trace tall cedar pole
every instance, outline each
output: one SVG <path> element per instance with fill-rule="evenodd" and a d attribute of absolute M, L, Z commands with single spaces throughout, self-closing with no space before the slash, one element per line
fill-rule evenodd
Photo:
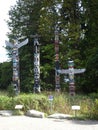
<path fill-rule="evenodd" d="M 69 92 L 70 95 L 73 96 L 75 95 L 75 84 L 74 75 L 76 74 L 80 74 L 85 72 L 87 70 L 85 69 L 74 69 L 74 61 L 73 60 L 69 60 L 68 63 L 68 69 L 63 69 L 57 70 L 59 74 L 68 74 L 69 76 Z M 65 81 L 68 81 L 68 80 L 66 80 L 66 77 L 65 80 Z"/>
<path fill-rule="evenodd" d="M 68 61 L 69 75 L 69 94 L 72 96 L 76 95 L 75 94 L 75 88 L 74 75 L 74 61 L 70 60 Z"/>
<path fill-rule="evenodd" d="M 19 94 L 20 92 L 20 84 L 19 71 L 19 59 L 18 48 L 18 44 L 16 43 L 13 48 L 12 54 L 13 64 L 13 83 L 16 94 Z"/>
<path fill-rule="evenodd" d="M 60 67 L 59 62 L 59 34 L 57 28 L 55 31 L 55 90 L 59 92 L 60 90 L 60 74 L 56 71 L 60 69 L 59 65 Z"/>
<path fill-rule="evenodd" d="M 18 49 L 27 44 L 28 43 L 28 39 L 26 39 L 26 40 L 18 44 L 18 40 L 14 40 L 14 44 L 7 41 L 5 41 L 6 45 L 7 46 L 8 46 L 12 49 L 12 53 L 13 67 L 13 76 L 12 81 L 13 79 L 13 84 L 16 95 L 20 93 L 20 84 L 19 71 L 19 56 Z"/>
<path fill-rule="evenodd" d="M 34 39 L 34 93 L 40 93 L 41 89 L 40 91 L 40 45 L 38 40 L 38 36 L 39 38 L 40 36 L 36 34 L 37 35 L 33 35 Z"/>

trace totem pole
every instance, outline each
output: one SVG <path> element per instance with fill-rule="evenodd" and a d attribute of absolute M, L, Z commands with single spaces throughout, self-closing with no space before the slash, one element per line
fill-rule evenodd
<path fill-rule="evenodd" d="M 5 41 L 6 45 L 7 46 L 11 48 L 12 50 L 12 54 L 13 68 L 13 79 L 12 77 L 14 89 L 16 94 L 19 94 L 20 92 L 20 84 L 19 71 L 19 58 L 18 49 L 27 44 L 28 43 L 28 39 L 26 39 L 26 40 L 20 43 L 18 43 L 18 39 L 17 41 L 16 39 L 14 43 L 11 43 L 7 41 Z"/>
<path fill-rule="evenodd" d="M 73 60 L 69 60 L 68 63 L 68 68 L 70 69 L 64 69 L 58 70 L 58 73 L 61 74 L 68 74 L 69 76 L 69 94 L 72 96 L 76 95 L 75 94 L 75 87 L 74 74 L 78 74 L 86 72 L 85 71 L 85 69 L 74 69 L 74 61 Z"/>
<path fill-rule="evenodd" d="M 60 91 L 60 75 L 57 70 L 59 70 L 60 69 L 59 64 L 59 36 L 57 28 L 55 31 L 55 89 L 56 91 Z"/>
<path fill-rule="evenodd" d="M 38 39 L 39 36 L 36 34 L 37 35 L 33 35 L 34 39 L 34 93 L 40 93 L 41 89 L 40 91 L 40 45 Z"/>
<path fill-rule="evenodd" d="M 69 94 L 73 96 L 74 94 L 75 96 L 75 88 L 74 75 L 74 62 L 72 61 L 68 61 L 69 73 Z"/>

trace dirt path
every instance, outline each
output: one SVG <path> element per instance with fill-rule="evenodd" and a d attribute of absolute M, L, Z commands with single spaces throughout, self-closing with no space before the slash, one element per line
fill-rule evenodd
<path fill-rule="evenodd" d="M 53 119 L 41 118 L 43 119 L 37 118 L 35 118 L 23 116 L 16 116 L 4 117 L 0 116 L 0 130 L 98 130 L 98 121 L 84 121 L 68 120 Z"/>

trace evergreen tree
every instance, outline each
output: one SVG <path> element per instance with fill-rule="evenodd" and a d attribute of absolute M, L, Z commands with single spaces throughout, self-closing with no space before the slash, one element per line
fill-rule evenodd
<path fill-rule="evenodd" d="M 62 45 L 60 45 L 60 54 L 61 68 L 68 68 L 67 63 L 68 58 L 71 58 L 75 63 L 75 67 L 77 68 L 81 68 L 86 67 L 86 73 L 81 82 L 81 79 L 79 75 L 76 79 L 78 83 L 79 89 L 85 91 L 85 92 L 98 91 L 97 86 L 98 82 L 97 81 L 98 76 L 97 69 L 97 56 L 98 44 L 97 46 L 98 39 L 97 34 L 98 26 L 98 4 L 97 0 L 49 0 L 51 1 L 43 0 L 18 0 L 15 6 L 12 7 L 9 12 L 9 18 L 8 24 L 10 31 L 8 34 L 9 39 L 11 40 L 16 37 L 17 38 L 21 41 L 26 38 L 29 38 L 29 44 L 19 49 L 20 57 L 20 72 L 21 86 L 22 90 L 26 91 L 32 91 L 34 82 L 33 73 L 33 40 L 32 35 L 36 34 L 37 33 L 41 35 L 41 39 L 40 37 L 39 41 L 41 44 L 41 68 L 41 85 L 45 90 L 48 87 L 53 89 L 54 87 L 54 69 L 55 65 L 54 56 L 55 53 L 54 48 L 54 32 L 56 27 L 58 27 L 59 31 L 60 43 L 62 43 Z M 63 79 L 61 82 L 63 83 Z M 94 64 L 93 66 L 91 65 Z"/>
<path fill-rule="evenodd" d="M 98 41 L 98 35 L 97 37 L 98 31 L 98 1 L 96 0 L 92 1 L 94 0 L 83 0 L 83 4 L 85 9 L 85 20 L 86 30 L 84 42 L 85 46 L 85 54 L 86 56 L 84 60 L 86 61 L 86 66 L 87 70 L 86 75 L 86 79 L 83 86 L 83 90 L 86 92 L 98 92 L 98 79 L 97 81 L 98 77 L 98 43 L 97 45 Z"/>
<path fill-rule="evenodd" d="M 12 40 L 15 38 L 17 38 L 20 42 L 27 38 L 29 39 L 29 44 L 19 49 L 20 65 L 20 75 L 21 87 L 22 91 L 29 92 L 27 91 L 32 91 L 33 89 L 34 78 L 33 77 L 33 40 L 32 35 L 38 33 L 39 17 L 40 17 L 41 1 L 39 0 L 18 0 L 15 6 L 12 7 L 9 12 L 9 18 L 10 18 L 8 22 L 7 21 L 10 31 L 8 34 L 9 39 Z"/>
<path fill-rule="evenodd" d="M 53 52 L 53 41 L 49 40 L 44 40 L 46 39 L 44 35 L 40 32 L 40 24 L 41 13 L 43 6 L 43 1 L 37 0 L 18 0 L 16 5 L 14 7 L 13 6 L 9 12 L 10 19 L 8 22 L 8 24 L 10 31 L 8 34 L 8 36 L 10 40 L 16 37 L 17 38 L 21 41 L 25 38 L 29 38 L 29 44 L 19 49 L 20 65 L 20 71 L 21 89 L 24 91 L 32 91 L 33 89 L 34 80 L 33 73 L 33 57 L 34 59 L 33 52 L 33 41 L 34 43 L 32 36 L 33 35 L 37 33 L 41 35 L 40 41 L 39 41 L 41 44 L 41 68 L 40 66 L 41 72 L 41 87 L 43 88 L 48 87 L 52 87 L 53 85 L 54 80 L 54 75 L 52 74 L 51 78 L 50 76 L 52 72 L 53 74 L 54 73 L 53 62 L 53 58 L 51 57 L 54 57 Z M 48 35 L 49 37 L 49 34 Z"/>
<path fill-rule="evenodd" d="M 0 64 L 0 89 L 5 90 L 6 90 L 9 85 L 11 84 L 12 78 L 12 71 L 11 62 L 4 62 Z"/>

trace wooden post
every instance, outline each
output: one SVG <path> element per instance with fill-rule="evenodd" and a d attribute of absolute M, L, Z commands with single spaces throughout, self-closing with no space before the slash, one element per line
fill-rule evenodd
<path fill-rule="evenodd" d="M 77 74 L 84 73 L 86 69 L 74 69 L 74 61 L 70 60 L 68 62 L 68 69 L 64 69 L 58 70 L 56 71 L 60 74 L 68 74 L 69 76 L 69 92 L 71 96 L 74 96 L 75 94 L 75 87 L 74 78 L 74 74 Z"/>
<path fill-rule="evenodd" d="M 60 91 L 60 74 L 56 71 L 60 69 L 59 64 L 59 36 L 57 28 L 55 31 L 55 89 L 56 91 Z"/>
<path fill-rule="evenodd" d="M 38 36 L 39 38 L 40 36 L 36 34 L 37 35 L 33 35 L 34 39 L 34 93 L 40 93 L 41 92 L 40 85 L 40 45 L 38 40 Z"/>
<path fill-rule="evenodd" d="M 13 68 L 13 76 L 12 81 L 13 79 L 13 84 L 16 95 L 20 93 L 20 84 L 19 71 L 19 58 L 18 49 L 27 44 L 28 43 L 28 39 L 26 39 L 26 40 L 20 43 L 19 44 L 18 40 L 14 40 L 14 43 L 11 43 L 7 41 L 5 41 L 7 47 L 8 45 L 12 50 L 12 54 Z"/>
<path fill-rule="evenodd" d="M 68 60 L 69 73 L 69 92 L 71 96 L 74 96 L 75 94 L 75 88 L 74 75 L 74 62 L 70 60 L 69 62 Z"/>

